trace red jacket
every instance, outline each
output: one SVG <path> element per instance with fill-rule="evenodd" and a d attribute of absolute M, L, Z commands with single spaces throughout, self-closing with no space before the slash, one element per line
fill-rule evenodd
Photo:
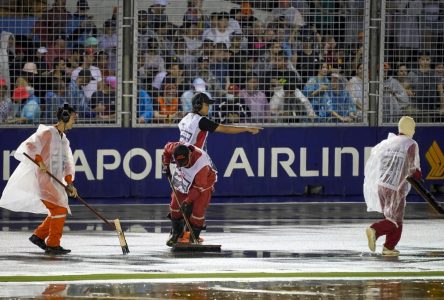
<path fill-rule="evenodd" d="M 197 198 L 201 192 L 208 189 L 213 187 L 215 183 L 217 178 L 215 170 L 209 165 L 207 165 L 200 169 L 197 173 L 194 178 L 192 185 L 188 193 L 188 197 L 191 201 Z M 162 160 L 163 158 L 163 164 L 169 164 L 174 161 L 173 156 L 174 150 L 178 145 L 183 144 L 188 146 L 191 151 L 189 164 L 187 167 L 192 167 L 202 154 L 203 150 L 202 150 L 192 145 L 180 142 L 170 142 L 165 145 Z"/>

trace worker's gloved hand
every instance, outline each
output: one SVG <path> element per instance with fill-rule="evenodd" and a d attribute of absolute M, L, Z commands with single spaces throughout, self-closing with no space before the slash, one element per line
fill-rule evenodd
<path fill-rule="evenodd" d="M 186 199 L 182 202 L 181 207 L 183 212 L 185 216 L 189 219 L 191 216 L 193 207 L 191 202 L 188 200 Z"/>
<path fill-rule="evenodd" d="M 163 164 L 162 167 L 162 174 L 168 178 L 171 179 L 171 175 L 172 177 L 170 169 L 169 164 Z"/>
<path fill-rule="evenodd" d="M 74 186 L 73 184 L 69 184 L 68 186 L 67 184 L 66 190 L 69 196 L 75 198 L 79 197 L 78 196 L 77 190 Z"/>
<path fill-rule="evenodd" d="M 417 169 L 416 169 L 414 173 L 412 175 L 413 178 L 418 181 L 422 181 L 422 174 L 421 170 Z"/>

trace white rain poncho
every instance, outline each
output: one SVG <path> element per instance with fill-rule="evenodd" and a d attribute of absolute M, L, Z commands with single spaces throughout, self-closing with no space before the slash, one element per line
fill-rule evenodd
<path fill-rule="evenodd" d="M 35 133 L 22 143 L 16 151 L 14 157 L 21 162 L 11 176 L 3 192 L 0 202 L 0 207 L 14 211 L 47 214 L 47 209 L 41 201 L 42 199 L 60 206 L 67 208 L 70 214 L 67 194 L 62 186 L 51 178 L 48 174 L 40 172 L 38 167 L 22 154 L 26 153 L 33 158 L 38 154 L 41 156 L 48 170 L 57 178 L 66 184 L 64 179 L 66 175 L 72 175 L 73 181 L 75 168 L 72 152 L 65 134 L 61 137 L 57 129 L 53 126 L 40 125 Z"/>
<path fill-rule="evenodd" d="M 375 211 L 383 213 L 386 218 L 394 222 L 402 222 L 404 214 L 405 203 L 405 199 L 410 189 L 410 184 L 404 179 L 420 168 L 420 164 L 418 146 L 414 140 L 407 136 L 390 133 L 387 139 L 382 141 L 372 149 L 371 154 L 365 166 L 364 191 L 364 195 L 368 211 Z M 411 150 L 412 145 L 414 146 Z"/>

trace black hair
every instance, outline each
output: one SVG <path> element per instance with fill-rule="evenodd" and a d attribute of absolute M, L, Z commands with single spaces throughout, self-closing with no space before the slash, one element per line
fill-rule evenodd
<path fill-rule="evenodd" d="M 70 118 L 72 113 L 75 113 L 75 109 L 68 104 L 69 103 L 64 103 L 63 107 L 58 107 L 56 112 L 57 120 L 66 123 L 68 122 Z"/>
<path fill-rule="evenodd" d="M 77 78 L 82 77 L 86 77 L 88 80 L 88 82 L 92 80 L 93 80 L 93 78 L 90 70 L 88 69 L 82 69 L 79 73 L 77 77 Z"/>
<path fill-rule="evenodd" d="M 198 113 L 202 108 L 203 107 L 203 103 L 211 103 L 211 100 L 206 93 L 198 92 L 200 93 L 196 93 L 192 98 L 192 109 L 193 113 Z"/>

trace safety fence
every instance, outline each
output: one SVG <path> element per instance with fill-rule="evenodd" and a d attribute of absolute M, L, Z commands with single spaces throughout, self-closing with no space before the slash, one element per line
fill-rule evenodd
<path fill-rule="evenodd" d="M 78 111 L 78 123 L 83 126 L 164 127 L 175 126 L 184 115 L 192 110 L 192 98 L 195 93 L 205 92 L 215 101 L 208 114 L 215 121 L 226 124 L 256 123 L 265 126 L 290 126 L 383 125 L 396 123 L 401 115 L 410 114 L 421 124 L 442 124 L 444 113 L 443 8 L 439 1 L 303 1 L 299 0 L 285 1 L 153 0 L 149 1 L 97 0 L 36 0 L 27 2 L 10 0 L 1 2 L 0 15 L 1 46 L 0 51 L 0 126 L 56 122 L 55 109 L 67 101 Z"/>

